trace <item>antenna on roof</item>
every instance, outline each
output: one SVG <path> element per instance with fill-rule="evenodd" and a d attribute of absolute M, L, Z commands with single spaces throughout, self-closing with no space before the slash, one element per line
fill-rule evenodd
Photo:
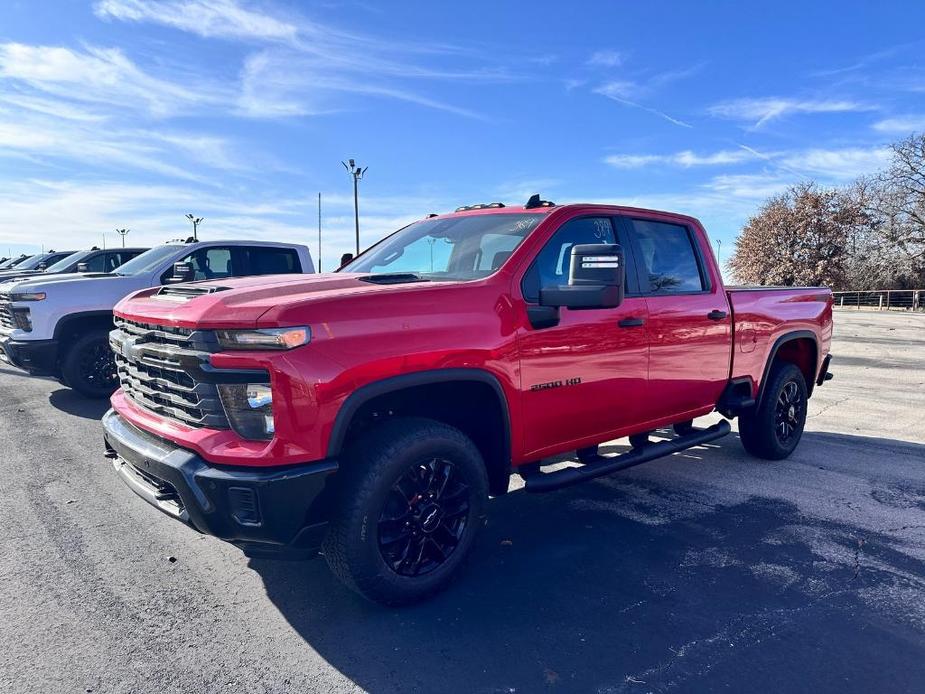
<path fill-rule="evenodd" d="M 542 207 L 552 207 L 556 205 L 552 202 L 541 199 L 539 194 L 533 194 L 528 200 L 524 207 L 526 209 L 532 209 Z"/>

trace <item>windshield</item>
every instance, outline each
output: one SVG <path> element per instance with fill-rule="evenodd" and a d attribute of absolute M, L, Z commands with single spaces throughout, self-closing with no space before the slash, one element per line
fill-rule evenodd
<path fill-rule="evenodd" d="M 22 256 L 11 259 L 0 266 L 0 269 L 10 269 L 21 266 L 21 264 L 33 256 Z"/>
<path fill-rule="evenodd" d="M 41 264 L 46 258 L 51 257 L 47 254 L 37 254 L 15 265 L 15 269 L 24 271 L 31 270 L 35 270 L 39 264 Z"/>
<path fill-rule="evenodd" d="M 159 269 L 164 261 L 169 258 L 175 256 L 180 249 L 185 248 L 177 245 L 166 245 L 153 248 L 139 255 L 118 267 L 118 269 L 113 273 L 121 276 L 145 274 Z"/>
<path fill-rule="evenodd" d="M 546 215 L 536 213 L 497 213 L 423 220 L 402 229 L 375 245 L 354 261 L 343 267 L 341 271 L 375 274 L 412 273 L 431 280 L 469 280 L 483 278 L 498 270 L 531 230 L 532 231 Z"/>
<path fill-rule="evenodd" d="M 46 273 L 58 273 L 63 272 L 71 265 L 90 253 L 90 251 L 79 251 L 67 256 L 46 268 Z"/>

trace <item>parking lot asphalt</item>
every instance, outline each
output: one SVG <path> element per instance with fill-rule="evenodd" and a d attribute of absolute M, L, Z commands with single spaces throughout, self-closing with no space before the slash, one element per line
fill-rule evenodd
<path fill-rule="evenodd" d="M 790 459 L 775 463 L 748 458 L 734 436 L 588 484 L 544 495 L 509 494 L 491 502 L 489 523 L 466 570 L 449 590 L 425 604 L 394 611 L 363 602 L 332 579 L 323 561 L 297 562 L 247 558 L 230 545 L 197 534 L 140 501 L 121 484 L 102 455 L 99 418 L 107 405 L 81 399 L 52 380 L 32 378 L 0 365 L 0 691 L 9 692 L 564 692 L 768 691 L 815 692 L 925 692 L 925 315 L 837 312 L 832 381 L 815 392 L 803 441 Z"/>

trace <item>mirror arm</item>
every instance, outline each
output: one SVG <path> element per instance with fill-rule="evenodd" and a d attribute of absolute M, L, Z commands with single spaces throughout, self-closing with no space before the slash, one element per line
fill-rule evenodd
<path fill-rule="evenodd" d="M 558 326 L 560 319 L 559 307 L 539 305 L 528 305 L 527 310 L 527 316 L 531 326 L 535 329 L 541 329 Z"/>

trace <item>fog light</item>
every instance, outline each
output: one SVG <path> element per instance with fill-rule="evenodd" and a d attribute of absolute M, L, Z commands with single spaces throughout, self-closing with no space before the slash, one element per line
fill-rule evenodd
<path fill-rule="evenodd" d="M 14 308 L 12 312 L 15 326 L 20 329 L 26 332 L 32 332 L 32 325 L 30 312 L 28 308 Z"/>
<path fill-rule="evenodd" d="M 268 384 L 220 384 L 218 389 L 226 415 L 232 428 L 243 438 L 255 440 L 267 440 L 272 439 L 275 429 L 272 406 L 272 390 Z"/>

